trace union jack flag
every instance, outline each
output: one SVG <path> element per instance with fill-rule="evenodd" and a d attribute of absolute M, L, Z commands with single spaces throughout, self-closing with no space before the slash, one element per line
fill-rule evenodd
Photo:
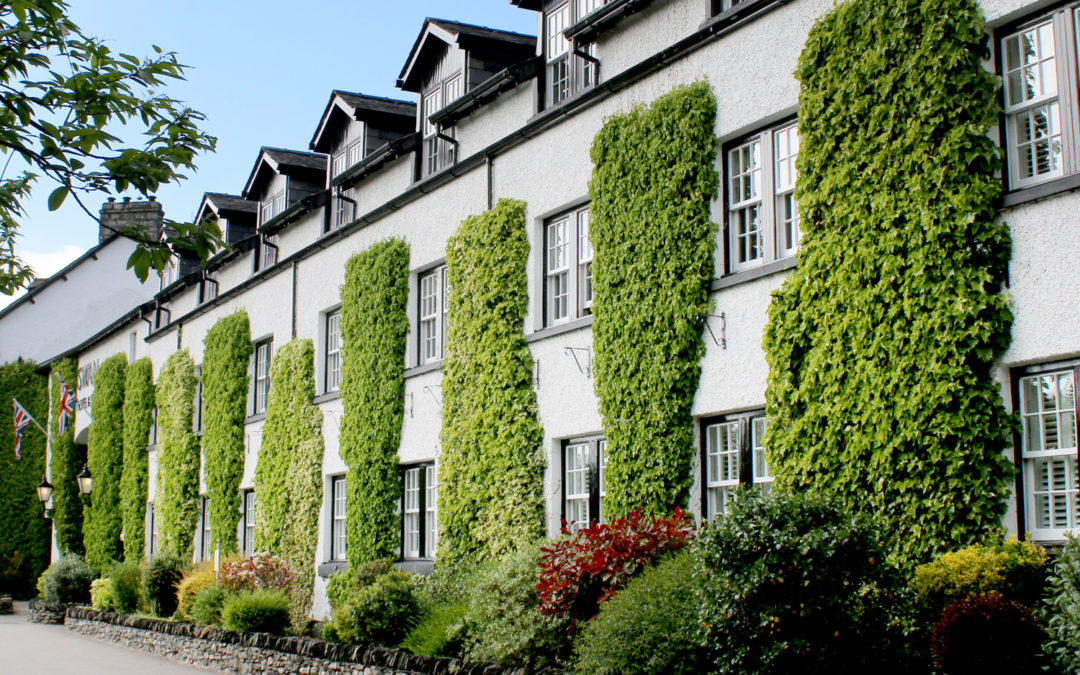
<path fill-rule="evenodd" d="M 57 377 L 60 383 L 59 409 L 58 418 L 58 431 L 59 435 L 64 434 L 73 418 L 76 399 L 75 393 L 59 375 Z"/>
<path fill-rule="evenodd" d="M 31 423 L 34 420 L 21 404 L 13 398 L 14 414 L 15 445 L 14 446 L 16 460 L 21 460 L 21 444 L 24 431 Z"/>

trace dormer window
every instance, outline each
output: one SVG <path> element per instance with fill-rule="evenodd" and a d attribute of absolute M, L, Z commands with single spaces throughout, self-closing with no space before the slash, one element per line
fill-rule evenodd
<path fill-rule="evenodd" d="M 425 94 L 423 101 L 424 127 L 424 175 L 431 175 L 454 163 L 456 159 L 454 144 L 445 138 L 439 137 L 440 131 L 437 125 L 430 121 L 430 115 L 441 109 L 461 96 L 463 92 L 461 73 L 457 73 L 444 81 L 438 83 Z M 442 136 L 450 136 L 448 132 L 442 132 Z"/>
<path fill-rule="evenodd" d="M 332 156 L 331 175 L 335 177 L 341 174 L 362 160 L 364 155 L 364 129 L 362 123 L 352 123 L 345 126 L 341 133 Z"/>
<path fill-rule="evenodd" d="M 260 225 L 264 224 L 284 211 L 286 202 L 286 194 L 284 189 L 270 196 L 261 203 L 260 214 Z"/>
<path fill-rule="evenodd" d="M 595 86 L 597 79 L 597 64 L 595 60 L 595 45 L 589 45 L 574 52 L 573 43 L 563 34 L 567 28 L 605 4 L 609 0 L 567 0 L 545 11 L 545 39 L 544 43 L 547 80 L 546 102 L 548 106 L 559 105 L 575 94 Z M 590 58 L 585 58 L 582 54 L 587 54 Z"/>

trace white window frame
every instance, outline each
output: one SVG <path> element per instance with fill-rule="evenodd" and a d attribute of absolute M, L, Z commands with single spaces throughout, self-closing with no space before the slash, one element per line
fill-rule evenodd
<path fill-rule="evenodd" d="M 1016 378 L 1016 401 L 1021 423 L 1019 460 L 1022 477 L 1025 517 L 1022 526 L 1036 541 L 1063 541 L 1067 534 L 1080 534 L 1080 511 L 1077 473 L 1078 465 L 1076 393 L 1077 366 L 1070 365 L 1057 368 L 1034 367 L 1037 372 L 1025 372 Z M 1055 465 L 1060 465 L 1064 486 L 1054 486 L 1054 475 L 1048 475 L 1045 485 L 1039 485 L 1040 471 L 1055 470 Z M 1040 522 L 1040 495 L 1045 495 L 1046 521 Z M 1057 513 L 1064 517 L 1062 525 L 1056 522 Z M 1032 400 L 1032 392 L 1038 392 L 1036 400 Z M 1052 405 L 1048 406 L 1047 401 L 1052 398 Z"/>
<path fill-rule="evenodd" d="M 563 502 L 562 517 L 568 529 L 575 532 L 588 526 L 594 521 L 605 522 L 606 517 L 603 506 L 606 495 L 605 479 L 607 459 L 607 440 L 602 435 L 569 439 L 562 443 L 562 474 Z"/>
<path fill-rule="evenodd" d="M 253 414 L 257 415 L 266 412 L 270 385 L 270 367 L 272 356 L 272 337 L 256 342 L 254 353 L 253 386 Z"/>
<path fill-rule="evenodd" d="M 402 558 L 406 560 L 434 560 L 437 541 L 437 466 L 431 461 L 415 464 L 401 466 L 401 476 L 403 487 L 401 506 L 401 528 Z"/>
<path fill-rule="evenodd" d="M 574 53 L 573 42 L 565 37 L 564 30 L 604 5 L 611 0 L 568 0 L 545 11 L 543 20 L 544 34 L 544 55 L 546 67 L 546 85 L 543 99 L 546 107 L 558 106 L 575 95 L 596 85 L 597 81 L 597 64 Z M 596 59 L 596 44 L 590 44 L 579 49 Z"/>
<path fill-rule="evenodd" d="M 702 420 L 702 512 L 706 520 L 728 512 L 736 488 L 741 484 L 751 484 L 766 494 L 772 489 L 773 476 L 766 459 L 764 442 L 767 423 L 762 410 L 716 418 Z"/>
<path fill-rule="evenodd" d="M 341 314 L 339 309 L 325 313 L 325 320 L 324 392 L 328 393 L 340 390 L 342 371 L 342 343 L 340 327 Z"/>
<path fill-rule="evenodd" d="M 252 489 L 241 490 L 242 503 L 243 537 L 241 542 L 242 548 L 242 552 L 248 556 L 254 555 L 254 547 L 255 517 L 256 502 L 255 491 Z"/>
<path fill-rule="evenodd" d="M 592 266 L 594 259 L 589 231 L 591 217 L 588 203 L 580 207 L 547 220 L 543 227 L 544 315 L 544 326 L 550 326 L 590 315 L 594 297 Z"/>
<path fill-rule="evenodd" d="M 464 75 L 460 72 L 456 72 L 435 85 L 423 95 L 423 157 L 422 176 L 433 175 L 454 164 L 457 158 L 455 145 L 439 136 L 440 131 L 439 126 L 430 120 L 430 115 L 434 114 L 464 94 Z M 446 136 L 452 137 L 452 129 L 441 132 Z"/>
<path fill-rule="evenodd" d="M 331 544 L 330 559 L 334 561 L 341 561 L 346 559 L 347 542 L 346 525 L 347 503 L 347 484 L 345 475 L 331 476 L 331 523 L 330 540 Z"/>
<path fill-rule="evenodd" d="M 417 324 L 419 366 L 443 360 L 447 328 L 447 295 L 448 291 L 447 268 L 444 264 L 418 274 L 418 291 Z"/>
<path fill-rule="evenodd" d="M 793 256 L 797 253 L 800 236 L 798 206 L 794 196 L 797 177 L 795 162 L 798 153 L 799 139 L 796 122 L 788 121 L 765 129 L 727 146 L 723 154 L 726 200 L 727 257 L 729 270 L 734 273 Z"/>

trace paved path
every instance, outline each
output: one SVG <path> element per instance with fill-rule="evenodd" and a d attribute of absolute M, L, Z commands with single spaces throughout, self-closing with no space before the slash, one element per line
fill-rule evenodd
<path fill-rule="evenodd" d="M 27 602 L 15 602 L 15 615 L 0 615 L 0 674 L 59 674 L 160 675 L 189 675 L 208 671 L 172 662 L 163 658 L 74 634 L 64 629 L 63 625 L 46 625 L 27 622 Z"/>

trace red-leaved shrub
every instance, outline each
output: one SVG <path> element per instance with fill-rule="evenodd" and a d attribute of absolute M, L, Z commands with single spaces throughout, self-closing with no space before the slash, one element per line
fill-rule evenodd
<path fill-rule="evenodd" d="M 1040 646 L 1045 636 L 1032 617 L 1030 610 L 1016 602 L 994 595 L 988 595 L 952 603 L 946 607 L 932 632 L 931 648 L 935 669 L 947 675 L 983 675 L 996 672 L 1022 674 L 1043 672 Z"/>
<path fill-rule="evenodd" d="M 636 511 L 610 524 L 595 523 L 572 534 L 563 522 L 562 534 L 567 536 L 548 548 L 543 548 L 540 563 L 541 573 L 539 585 L 540 610 L 547 615 L 570 615 L 575 622 L 587 620 L 596 615 L 600 604 L 610 597 L 632 577 L 661 555 L 684 547 L 692 540 L 694 533 L 693 517 L 678 507 L 673 516 L 666 518 L 649 518 Z"/>
<path fill-rule="evenodd" d="M 262 589 L 272 590 L 277 589 L 289 591 L 295 577 L 294 573 L 285 561 L 276 555 L 264 554 L 257 554 L 242 560 L 221 562 L 219 585 L 229 593 Z"/>

